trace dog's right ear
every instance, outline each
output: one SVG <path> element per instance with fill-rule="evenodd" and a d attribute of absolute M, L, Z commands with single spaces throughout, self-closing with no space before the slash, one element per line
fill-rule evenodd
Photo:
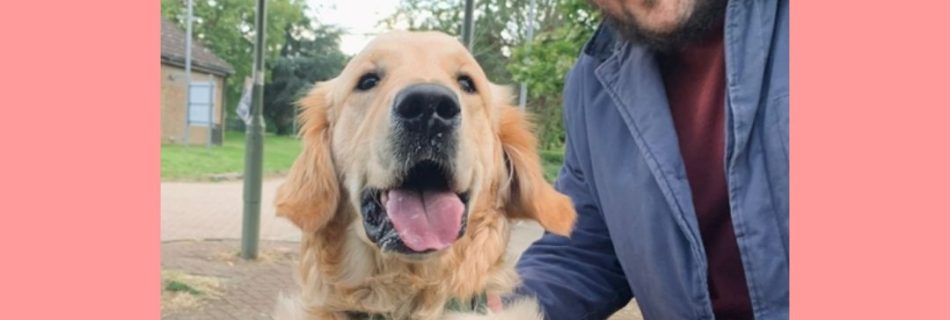
<path fill-rule="evenodd" d="M 300 135 L 303 145 L 302 151 L 290 169 L 286 182 L 278 188 L 275 204 L 278 216 L 286 217 L 305 232 L 315 232 L 327 224 L 336 212 L 340 193 L 340 188 L 333 163 L 330 145 L 330 133 L 331 127 L 327 112 L 331 104 L 332 81 L 316 84 L 316 87 L 298 102 L 301 109 L 300 120 L 302 124 Z"/>

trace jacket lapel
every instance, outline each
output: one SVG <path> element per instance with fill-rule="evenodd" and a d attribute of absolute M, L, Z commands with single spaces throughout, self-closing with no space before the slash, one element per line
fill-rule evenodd
<path fill-rule="evenodd" d="M 727 173 L 735 164 L 735 159 L 743 154 L 748 142 L 762 95 L 762 88 L 768 84 L 765 78 L 772 43 L 761 39 L 771 39 L 775 26 L 778 1 L 738 0 L 728 2 L 725 30 L 725 47 L 727 82 L 727 110 L 726 155 Z"/>
<path fill-rule="evenodd" d="M 613 55 L 602 63 L 595 71 L 596 76 L 619 112 L 650 170 L 661 190 L 679 228 L 689 241 L 693 253 L 697 261 L 706 261 L 701 242 L 684 165 L 678 146 L 678 142 L 661 76 L 653 53 L 642 48 L 630 45 L 624 45 L 619 47 Z"/>

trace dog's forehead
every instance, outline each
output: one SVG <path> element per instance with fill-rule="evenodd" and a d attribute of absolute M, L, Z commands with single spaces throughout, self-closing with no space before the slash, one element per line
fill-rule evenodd
<path fill-rule="evenodd" d="M 465 51 L 464 47 L 459 40 L 446 34 L 439 32 L 421 32 L 399 31 L 392 31 L 377 36 L 366 48 L 370 50 L 376 47 L 393 49 L 404 48 L 425 48 L 426 50 L 451 52 L 456 51 Z"/>
<path fill-rule="evenodd" d="M 458 64 L 466 64 L 474 60 L 459 40 L 443 33 L 437 32 L 421 32 L 393 31 L 378 36 L 363 49 L 357 59 L 364 62 L 386 64 L 384 63 L 400 64 L 410 62 L 406 60 L 418 60 L 422 62 L 431 62 L 435 60 L 445 63 Z"/>

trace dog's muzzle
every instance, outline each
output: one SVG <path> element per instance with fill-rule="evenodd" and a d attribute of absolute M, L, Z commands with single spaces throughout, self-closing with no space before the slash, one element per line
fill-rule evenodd
<path fill-rule="evenodd" d="M 454 166 L 458 140 L 457 133 L 461 120 L 461 111 L 457 95 L 446 86 L 425 83 L 412 85 L 400 91 L 395 97 L 392 110 L 393 128 L 389 146 L 397 165 L 392 173 L 396 180 L 393 185 L 362 190 L 361 200 L 364 228 L 369 239 L 383 250 L 412 255 L 425 254 L 447 248 L 464 234 L 467 219 L 468 199 L 467 190 L 456 190 Z"/>

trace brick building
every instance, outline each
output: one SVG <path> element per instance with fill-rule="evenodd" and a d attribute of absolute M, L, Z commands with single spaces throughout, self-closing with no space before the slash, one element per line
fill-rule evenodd
<path fill-rule="evenodd" d="M 211 111 L 213 118 L 212 142 L 219 145 L 224 139 L 225 104 L 224 97 L 225 79 L 235 71 L 229 63 L 216 56 L 198 41 L 192 40 L 191 52 L 192 109 L 188 112 L 185 102 L 186 94 L 185 51 L 186 33 L 174 23 L 162 17 L 161 26 L 161 135 L 162 143 L 185 143 L 186 115 L 190 123 L 189 135 L 187 140 L 189 144 L 202 144 L 207 143 L 209 107 L 214 107 Z"/>

